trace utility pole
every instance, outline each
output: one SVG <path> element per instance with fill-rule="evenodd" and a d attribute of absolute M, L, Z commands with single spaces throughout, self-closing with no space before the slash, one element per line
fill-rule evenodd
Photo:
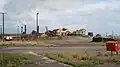
<path fill-rule="evenodd" d="M 0 28 L 1 32 L 0 30 L 1 34 L 0 32 L 1 36 L 0 34 L 2 40 L 2 25 L 0 25 Z"/>
<path fill-rule="evenodd" d="M 19 26 L 17 26 L 17 39 L 19 42 Z"/>
<path fill-rule="evenodd" d="M 7 13 L 0 12 L 1 15 L 2 13 L 2 17 L 3 25 L 2 23 L 3 27 L 3 28 L 2 32 L 2 34 L 3 32 L 2 37 L 4 43 L 4 15 Z M 2 58 L 4 59 L 4 52 L 3 53 L 2 52 L 3 56 Z M 1 64 L 2 67 L 4 67 L 4 64 Z M 4 61 L 3 60 L 3 62 L 4 62 Z"/>
<path fill-rule="evenodd" d="M 3 27 L 2 38 L 4 42 L 4 30 L 5 32 L 4 27 L 4 18 L 5 14 L 8 14 L 6 13 L 1 12 L 0 14 L 2 14 L 2 15 Z"/>

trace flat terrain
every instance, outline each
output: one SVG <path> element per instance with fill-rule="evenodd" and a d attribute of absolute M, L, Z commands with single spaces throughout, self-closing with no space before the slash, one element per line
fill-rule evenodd
<path fill-rule="evenodd" d="M 62 47 L 70 47 L 83 46 L 102 46 L 106 44 L 102 42 L 97 42 L 99 43 L 95 42 L 86 41 L 76 40 L 44 40 L 43 42 L 50 44 L 54 44 Z"/>
<path fill-rule="evenodd" d="M 64 47 L 80 47 L 83 46 L 81 47 L 87 46 L 87 47 L 91 46 L 89 47 L 94 46 L 103 46 L 106 44 L 102 42 L 97 42 L 99 43 L 95 42 L 90 42 L 92 41 L 88 38 L 87 37 L 73 36 L 69 37 L 71 36 L 67 37 L 66 40 L 64 36 L 63 40 L 57 40 L 59 39 L 51 40 L 46 40 L 32 41 L 5 41 L 4 43 L 0 42 L 0 44 L 4 44 L 6 47 L 6 45 L 10 47 L 12 46 L 13 47 L 22 47 L 31 46 L 42 47 L 51 46 Z"/>
<path fill-rule="evenodd" d="M 105 47 L 101 46 L 97 47 L 99 46 L 95 47 L 9 47 L 0 49 L 0 52 L 4 52 L 13 53 L 19 53 L 17 52 L 23 53 L 31 51 L 39 53 L 50 52 L 75 52 L 88 51 L 98 51 L 96 52 L 101 51 L 105 52 L 103 51 L 105 51 Z"/>
<path fill-rule="evenodd" d="M 13 41 L 3 42 L 5 43 L 9 43 L 8 46 L 8 47 L 1 49 L 0 50 L 6 52 L 25 52 L 32 51 L 40 53 L 43 52 L 74 52 L 79 51 L 77 52 L 82 51 L 86 51 L 84 50 L 91 51 L 104 51 L 105 49 L 105 43 L 96 43 L 90 42 L 90 40 L 91 39 L 82 37 L 78 37 L 74 36 L 76 37 L 69 37 L 69 39 L 67 40 L 47 40 L 33 41 L 22 41 L 24 42 L 20 41 Z M 51 46 L 52 43 L 52 45 L 51 47 L 50 45 L 49 47 L 49 43 Z M 55 46 L 54 47 L 53 45 L 57 45 Z M 10 45 L 13 44 L 12 46 Z"/>
<path fill-rule="evenodd" d="M 111 53 L 106 51 L 105 43 L 89 42 L 91 41 L 87 38 L 79 37 L 75 38 L 77 37 L 71 37 L 71 39 L 65 40 L 48 40 L 32 41 L 23 41 L 25 42 L 18 41 L 20 42 L 16 41 L 4 42 L 5 43 L 12 43 L 7 45 L 15 44 L 14 45 L 0 48 L 0 52 L 3 53 L 3 52 L 6 53 L 22 53 L 20 54 L 25 53 L 34 52 L 38 54 L 42 54 L 47 52 L 48 53 L 59 53 L 64 52 L 68 53 L 75 52 L 84 52 L 82 53 L 88 52 L 92 54 L 95 53 L 99 53 L 99 52 L 104 54 L 109 53 Z M 44 60 L 38 57 L 34 57 L 33 61 L 36 62 L 38 62 L 43 63 L 43 67 L 49 67 L 50 64 L 51 66 L 52 67 L 65 67 L 63 66 L 62 66 L 55 62 L 56 63 L 49 63 L 47 64 L 42 62 L 47 60 Z M 34 65 L 35 64 L 31 64 L 31 65 L 24 66 L 27 67 L 33 67 Z M 109 67 L 111 66 L 112 67 L 118 67 L 120 66 L 116 66 L 113 64 L 112 63 Z M 110 64 L 103 64 L 105 65 L 101 67 L 108 67 L 108 65 Z M 39 65 L 37 66 L 36 64 L 36 67 L 39 67 Z M 6 46 L 5 44 L 4 46 Z"/>
<path fill-rule="evenodd" d="M 83 46 L 102 46 L 106 44 L 102 42 L 98 43 L 100 42 L 96 43 L 98 42 L 91 42 L 91 39 L 87 37 L 73 36 L 67 36 L 69 37 L 64 37 L 63 40 L 41 40 L 41 41 L 49 44 L 53 44 L 64 47 L 70 47 Z"/>

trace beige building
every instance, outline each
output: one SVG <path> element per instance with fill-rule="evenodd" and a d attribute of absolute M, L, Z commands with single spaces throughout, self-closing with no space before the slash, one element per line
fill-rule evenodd
<path fill-rule="evenodd" d="M 87 33 L 86 29 L 79 29 L 81 30 L 77 30 L 73 32 L 73 34 L 78 35 L 86 35 Z"/>
<path fill-rule="evenodd" d="M 55 31 L 57 36 L 66 36 L 70 34 L 70 31 L 68 29 L 62 28 L 64 29 L 57 29 L 53 30 Z"/>

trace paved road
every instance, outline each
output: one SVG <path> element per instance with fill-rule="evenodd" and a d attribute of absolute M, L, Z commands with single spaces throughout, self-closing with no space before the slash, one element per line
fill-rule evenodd
<path fill-rule="evenodd" d="M 103 46 L 96 46 L 94 47 L 9 47 L 0 49 L 0 52 L 15 53 L 22 53 L 31 51 L 39 53 L 48 52 L 73 52 L 86 51 L 84 50 L 91 51 L 104 51 L 105 49 L 105 47 Z"/>
<path fill-rule="evenodd" d="M 42 56 L 38 54 L 33 52 L 30 52 L 28 53 L 33 55 L 33 58 L 30 60 L 34 63 L 30 64 L 27 64 L 22 67 L 71 67 L 73 66 L 62 64 L 54 60 L 50 60 L 49 58 L 45 57 Z"/>

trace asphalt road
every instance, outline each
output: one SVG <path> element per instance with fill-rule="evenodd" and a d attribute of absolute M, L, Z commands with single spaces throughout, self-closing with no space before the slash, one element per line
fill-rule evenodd
<path fill-rule="evenodd" d="M 50 52 L 73 52 L 86 51 L 84 50 L 89 51 L 105 51 L 105 46 L 93 46 L 95 47 L 92 46 L 90 47 L 9 47 L 0 49 L 0 52 L 11 53 L 25 53 L 31 51 L 39 53 Z"/>

